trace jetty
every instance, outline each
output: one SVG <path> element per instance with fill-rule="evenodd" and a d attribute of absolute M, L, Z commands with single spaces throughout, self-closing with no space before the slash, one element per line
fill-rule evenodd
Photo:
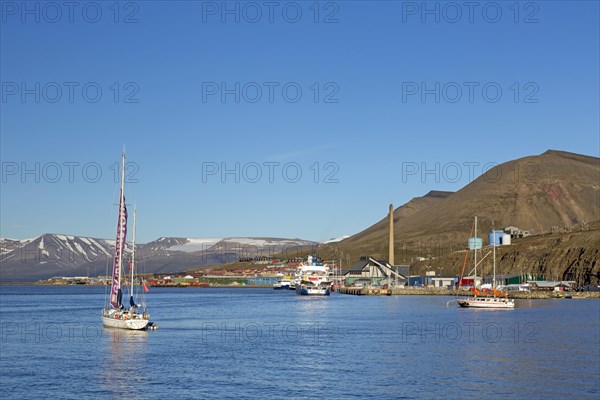
<path fill-rule="evenodd" d="M 387 296 L 406 295 L 413 296 L 417 295 L 432 296 L 462 296 L 469 295 L 470 291 L 458 292 L 455 290 L 440 288 L 414 288 L 410 287 L 384 288 L 356 287 L 341 287 L 335 289 L 341 294 L 364 296 Z M 565 292 L 543 291 L 513 291 L 508 293 L 508 298 L 519 299 L 542 299 L 565 298 L 569 296 L 574 299 L 579 298 L 600 298 L 600 292 Z"/>

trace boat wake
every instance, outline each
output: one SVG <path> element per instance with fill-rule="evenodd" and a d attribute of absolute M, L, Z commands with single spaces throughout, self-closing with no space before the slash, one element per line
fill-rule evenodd
<path fill-rule="evenodd" d="M 452 299 L 454 300 L 450 300 L 446 303 L 446 307 L 450 307 L 449 306 L 452 302 L 456 302 L 459 300 L 457 299 Z"/>

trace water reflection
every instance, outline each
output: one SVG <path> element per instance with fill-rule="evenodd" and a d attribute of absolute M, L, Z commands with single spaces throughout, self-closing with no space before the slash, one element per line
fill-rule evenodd
<path fill-rule="evenodd" d="M 293 299 L 295 303 L 299 314 L 298 315 L 299 318 L 306 318 L 310 319 L 319 316 L 319 313 L 326 312 L 331 308 L 330 302 L 334 300 L 331 296 L 297 296 Z"/>
<path fill-rule="evenodd" d="M 107 349 L 100 381 L 103 390 L 117 397 L 121 397 L 126 396 L 131 399 L 140 399 L 144 398 L 144 385 L 148 380 L 146 373 L 148 335 L 148 331 L 126 330 L 122 329 L 104 328 L 102 333 L 105 343 Z"/>
<path fill-rule="evenodd" d="M 2 311 L 26 304 L 28 313 L 0 314 L 1 351 L 0 364 L 0 391 L 5 397 L 24 398 L 247 398 L 274 399 L 283 396 L 298 398 L 328 397 L 335 398 L 451 398 L 480 397 L 484 391 L 486 400 L 521 398 L 558 398 L 597 399 L 600 364 L 600 300 L 525 300 L 513 310 L 473 310 L 445 305 L 452 297 L 422 296 L 363 297 L 333 294 L 329 298 L 305 296 L 265 289 L 212 289 L 193 291 L 166 288 L 153 297 L 152 316 L 162 325 L 159 331 L 139 332 L 115 329 L 102 329 L 97 312 L 80 312 L 78 305 L 93 307 L 102 302 L 101 288 L 88 288 L 90 296 L 71 295 L 71 288 L 4 287 L 1 294 Z M 63 313 L 49 314 L 44 310 L 64 307 Z M 29 296 L 38 289 L 54 294 Z M 174 298 L 177 302 L 177 313 L 173 312 Z"/>

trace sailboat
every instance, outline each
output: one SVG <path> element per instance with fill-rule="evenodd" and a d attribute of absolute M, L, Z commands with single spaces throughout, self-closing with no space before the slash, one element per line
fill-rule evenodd
<path fill-rule="evenodd" d="M 117 227 L 117 234 L 115 244 L 115 252 L 113 264 L 112 281 L 109 299 L 109 303 L 103 308 L 101 316 L 104 325 L 108 327 L 136 330 L 142 330 L 146 328 L 149 322 L 145 306 L 136 304 L 134 297 L 135 243 L 136 217 L 136 213 L 134 209 L 133 251 L 130 264 L 131 270 L 131 282 L 129 308 L 125 307 L 122 302 L 123 295 L 121 281 L 123 273 L 123 254 L 125 249 L 127 228 L 127 210 L 125 202 L 124 190 L 125 154 L 123 151 L 122 156 L 119 208 Z"/>
<path fill-rule="evenodd" d="M 486 296 L 482 296 L 476 288 L 477 274 L 477 243 L 475 243 L 475 259 L 475 277 L 473 285 L 474 296 L 457 300 L 458 306 L 465 308 L 483 308 L 506 309 L 514 308 L 515 304 L 513 299 L 509 299 L 505 293 L 499 292 L 496 288 L 496 256 L 495 258 L 496 243 L 492 243 L 493 249 L 493 281 L 492 285 L 493 291 L 493 297 Z M 477 217 L 475 217 L 475 236 L 475 242 L 477 242 Z"/>

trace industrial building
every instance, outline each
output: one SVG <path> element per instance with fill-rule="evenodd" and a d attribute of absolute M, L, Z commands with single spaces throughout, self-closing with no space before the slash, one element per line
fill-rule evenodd
<path fill-rule="evenodd" d="M 346 285 L 354 284 L 364 286 L 381 286 L 387 284 L 398 283 L 398 285 L 404 285 L 408 283 L 409 269 L 409 265 L 392 265 L 386 261 L 381 260 L 377 260 L 369 256 L 362 256 L 359 261 L 352 266 L 349 270 L 345 271 L 344 276 Z"/>
<path fill-rule="evenodd" d="M 514 226 L 504 227 L 504 233 L 505 233 L 511 236 L 511 238 L 522 238 L 526 237 L 531 236 L 531 235 L 530 231 L 524 230 L 522 230 Z"/>
<path fill-rule="evenodd" d="M 576 281 L 536 281 L 534 282 L 530 282 L 529 285 L 531 290 L 548 291 L 568 291 L 573 289 L 576 285 Z"/>

